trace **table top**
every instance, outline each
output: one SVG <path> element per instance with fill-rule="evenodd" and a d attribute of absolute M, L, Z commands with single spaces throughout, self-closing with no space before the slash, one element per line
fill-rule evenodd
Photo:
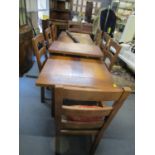
<path fill-rule="evenodd" d="M 69 43 L 58 41 L 54 41 L 50 46 L 48 50 L 50 52 L 48 53 L 59 54 L 70 55 L 79 56 L 93 58 L 102 58 L 103 56 L 103 54 L 101 50 L 98 46 L 94 45 L 83 44 L 79 43 Z"/>
<path fill-rule="evenodd" d="M 90 59 L 65 56 L 52 56 L 52 57 L 48 59 L 43 68 L 36 82 L 36 85 L 41 86 L 50 86 L 61 85 L 81 87 L 94 88 L 113 88 L 113 82 L 112 77 L 110 73 L 102 62 L 101 60 L 94 59 Z"/>
<path fill-rule="evenodd" d="M 75 38 L 82 44 L 90 44 L 90 45 L 94 44 L 94 43 L 89 34 L 77 33 L 70 32 L 71 35 Z M 69 37 L 65 31 L 62 31 L 59 36 L 58 39 L 58 41 L 60 41 L 68 43 L 73 43 L 74 41 Z"/>

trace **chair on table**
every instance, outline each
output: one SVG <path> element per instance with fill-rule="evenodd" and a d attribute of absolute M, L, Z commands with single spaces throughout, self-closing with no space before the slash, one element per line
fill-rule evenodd
<path fill-rule="evenodd" d="M 108 45 L 104 51 L 104 59 L 106 66 L 110 72 L 112 68 L 112 67 L 116 61 L 121 49 L 121 46 L 112 39 L 111 38 L 108 44 Z"/>
<path fill-rule="evenodd" d="M 53 42 L 51 28 L 49 27 L 45 29 L 45 36 L 48 46 L 49 47 L 52 43 Z"/>
<path fill-rule="evenodd" d="M 81 32 L 81 24 L 82 23 L 78 22 L 69 21 L 68 24 L 68 31 L 71 32 L 78 32 L 76 33 Z"/>
<path fill-rule="evenodd" d="M 54 102 L 55 109 L 55 113 L 56 135 L 56 149 L 55 151 L 56 155 L 59 155 L 60 147 L 60 136 L 63 135 L 90 135 L 95 136 L 93 142 L 92 140 L 91 148 L 89 153 L 90 155 L 94 155 L 94 154 L 106 128 L 107 128 L 114 117 L 123 104 L 123 103 L 128 96 L 131 91 L 130 88 L 111 88 L 102 90 L 83 88 L 69 87 L 55 86 L 54 95 L 55 102 Z M 102 103 L 99 101 L 109 101 L 113 101 L 113 104 L 111 106 L 105 105 L 105 102 L 104 103 L 104 105 L 100 104 L 97 104 L 93 106 L 88 105 L 68 105 L 64 104 L 64 99 L 66 102 L 66 98 L 68 100 L 84 101 L 98 101 L 95 103 Z"/>
<path fill-rule="evenodd" d="M 57 40 L 57 28 L 55 24 L 53 24 L 51 25 L 51 29 L 52 37 L 53 41 Z"/>
<path fill-rule="evenodd" d="M 45 63 L 48 58 L 46 50 L 46 46 L 43 34 L 41 33 L 39 34 L 32 39 L 33 49 L 34 47 L 34 52 L 36 57 L 39 70 L 39 72 L 41 71 Z M 45 92 L 44 87 L 41 87 L 41 102 L 44 102 L 45 100 Z"/>

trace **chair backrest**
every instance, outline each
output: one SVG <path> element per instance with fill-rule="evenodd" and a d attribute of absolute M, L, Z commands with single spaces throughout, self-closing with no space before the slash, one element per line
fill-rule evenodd
<path fill-rule="evenodd" d="M 52 24 L 51 27 L 52 38 L 54 42 L 57 38 L 57 28 L 55 24 Z"/>
<path fill-rule="evenodd" d="M 121 88 L 109 89 L 101 90 L 86 88 L 64 87 L 60 86 L 56 86 L 54 91 L 55 95 L 54 94 L 55 104 L 55 110 L 56 128 L 57 132 L 67 134 L 95 134 L 101 129 L 108 119 L 115 115 L 123 103 L 123 102 L 127 97 L 129 95 L 130 89 L 126 88 L 120 89 Z M 104 105 L 103 107 L 100 103 L 100 106 L 93 106 L 91 107 L 89 106 L 85 108 L 85 106 L 76 106 L 78 105 L 68 106 L 64 105 L 63 102 L 66 98 L 67 99 L 82 101 L 114 101 L 113 105 L 111 106 Z M 68 119 L 63 119 L 66 118 Z"/>
<path fill-rule="evenodd" d="M 79 22 L 75 22 L 69 21 L 68 24 L 68 31 L 71 32 L 81 32 L 81 23 Z"/>
<path fill-rule="evenodd" d="M 45 29 L 45 36 L 46 40 L 48 43 L 48 47 L 52 44 L 53 38 L 52 40 L 52 35 L 51 28 L 49 27 Z"/>
<path fill-rule="evenodd" d="M 83 23 L 79 22 L 69 21 L 68 24 L 68 31 L 71 32 L 82 33 L 87 34 L 91 34 L 92 32 L 92 24 L 90 23 Z"/>
<path fill-rule="evenodd" d="M 105 54 L 104 58 L 105 62 L 106 65 L 110 72 L 112 68 L 112 67 L 116 61 L 119 53 L 120 53 L 121 47 L 119 44 L 112 39 L 111 38 L 106 49 L 103 51 L 105 51 L 104 55 Z"/>
<path fill-rule="evenodd" d="M 34 50 L 36 56 L 39 69 L 40 72 L 42 68 L 46 61 L 48 57 L 46 51 L 46 47 L 44 37 L 42 33 L 39 34 L 32 39 L 32 42 Z"/>
<path fill-rule="evenodd" d="M 100 46 L 102 39 L 102 31 L 98 29 L 97 30 L 94 40 L 95 44 Z"/>
<path fill-rule="evenodd" d="M 103 35 L 102 45 L 104 49 L 105 47 L 105 50 L 108 46 L 110 41 L 110 39 L 112 39 L 108 33 L 104 32 Z"/>

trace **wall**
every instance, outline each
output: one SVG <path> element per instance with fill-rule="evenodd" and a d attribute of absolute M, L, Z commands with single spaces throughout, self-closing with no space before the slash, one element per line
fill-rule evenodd
<path fill-rule="evenodd" d="M 112 0 L 93 0 L 95 1 L 102 2 L 102 7 L 108 7 L 108 5 L 111 5 Z"/>

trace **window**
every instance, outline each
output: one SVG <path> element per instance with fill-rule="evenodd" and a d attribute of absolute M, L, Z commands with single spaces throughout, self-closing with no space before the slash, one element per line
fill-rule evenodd
<path fill-rule="evenodd" d="M 24 0 L 20 0 L 19 3 L 19 22 L 20 26 L 25 25 L 27 24 L 26 17 L 26 10 L 25 1 Z"/>
<path fill-rule="evenodd" d="M 44 19 L 49 17 L 49 0 L 26 0 L 26 5 L 27 11 L 29 15 L 30 19 L 31 18 L 33 25 L 35 28 L 39 28 L 40 30 L 40 32 L 42 32 L 41 19 Z"/>
<path fill-rule="evenodd" d="M 40 19 L 42 19 L 44 15 L 45 16 L 49 16 L 49 0 L 37 0 L 38 2 L 38 15 Z"/>
<path fill-rule="evenodd" d="M 38 12 L 38 14 L 39 18 L 43 18 L 43 15 L 49 16 L 49 0 L 26 0 L 26 4 L 27 12 Z"/>
<path fill-rule="evenodd" d="M 84 13 L 85 13 L 87 0 L 73 0 L 73 11 L 77 13 L 81 12 Z M 98 9 L 100 9 L 101 5 L 101 2 L 93 2 L 93 6 L 92 15 L 95 15 L 96 14 Z"/>
<path fill-rule="evenodd" d="M 45 0 L 38 0 L 38 10 L 45 10 L 47 7 L 47 1 Z"/>

